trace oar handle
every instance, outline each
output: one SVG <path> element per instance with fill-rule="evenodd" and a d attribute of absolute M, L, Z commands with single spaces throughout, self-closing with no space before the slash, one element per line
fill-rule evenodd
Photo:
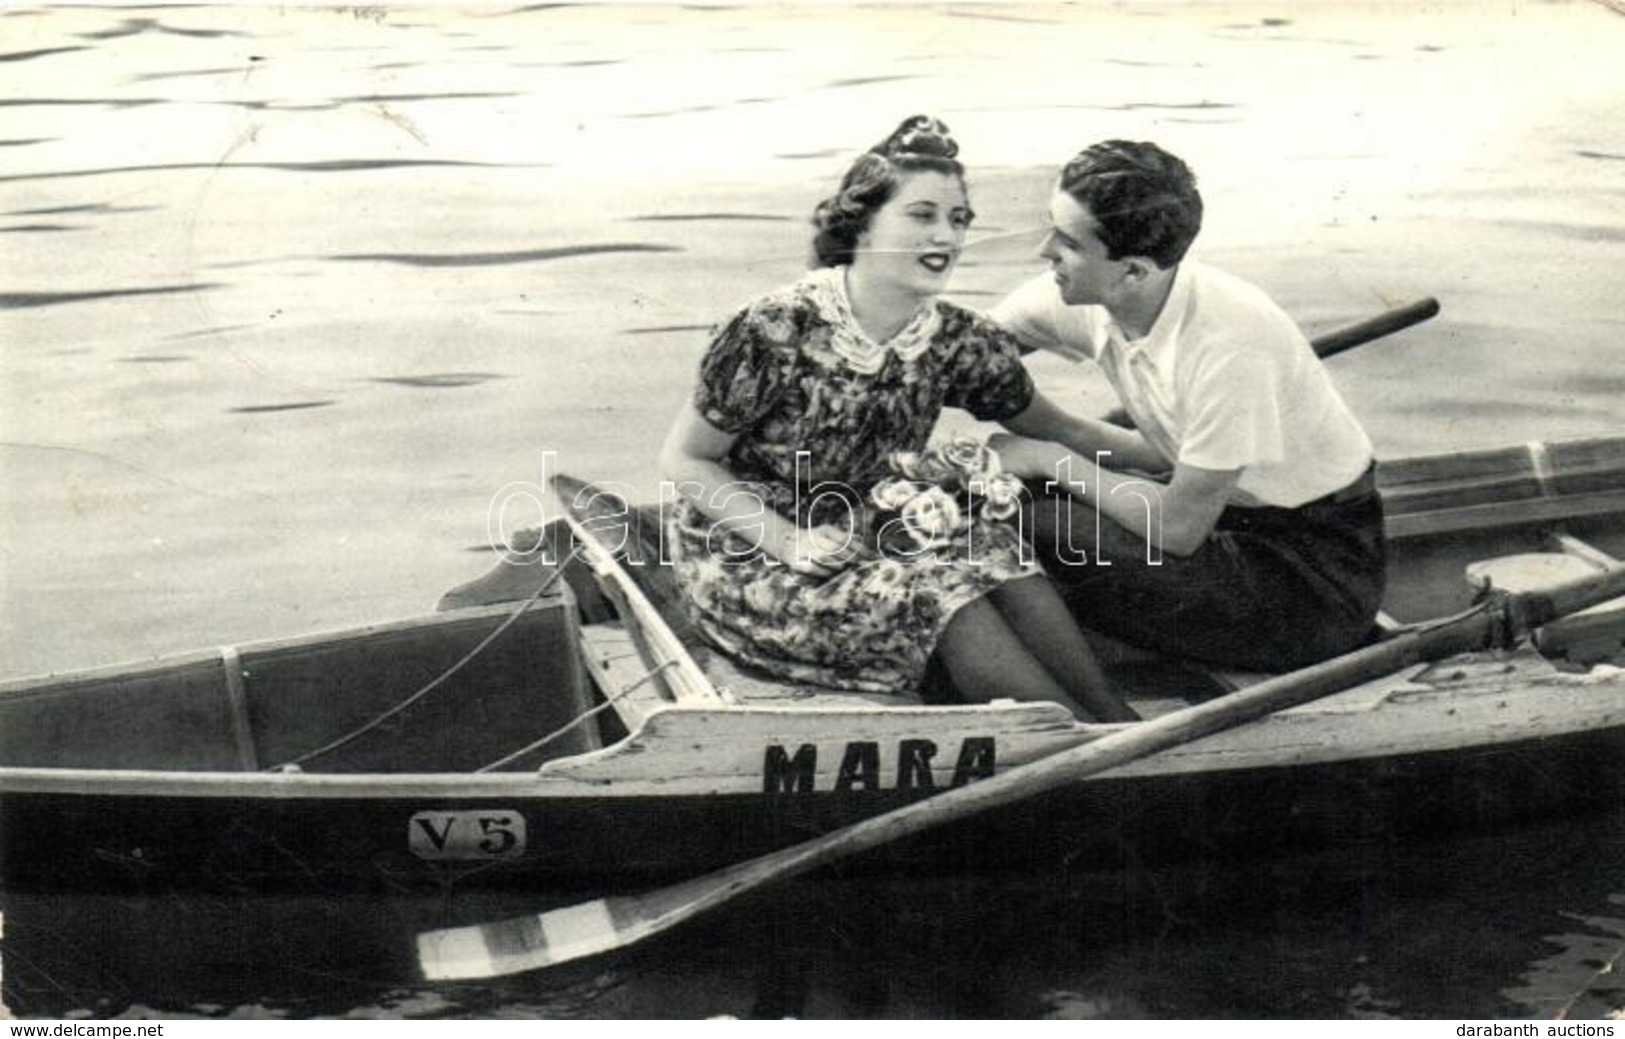
<path fill-rule="evenodd" d="M 1426 297 L 1363 321 L 1337 329 L 1312 339 L 1311 344 L 1317 356 L 1324 359 L 1428 320 L 1440 312 L 1440 304 L 1435 297 Z"/>

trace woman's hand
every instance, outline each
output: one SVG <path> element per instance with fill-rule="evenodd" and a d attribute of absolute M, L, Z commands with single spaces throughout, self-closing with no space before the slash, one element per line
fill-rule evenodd
<path fill-rule="evenodd" d="M 799 572 L 820 577 L 828 577 L 852 564 L 862 552 L 862 540 L 852 529 L 834 525 L 823 525 L 811 528 L 788 527 L 784 536 L 767 546 L 778 559 Z"/>

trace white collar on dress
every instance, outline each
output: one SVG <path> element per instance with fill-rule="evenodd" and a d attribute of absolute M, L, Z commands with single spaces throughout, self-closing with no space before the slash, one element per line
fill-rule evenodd
<path fill-rule="evenodd" d="M 900 361 L 912 361 L 928 351 L 941 325 L 941 316 L 934 300 L 925 303 L 899 332 L 884 343 L 877 344 L 865 334 L 853 314 L 845 283 L 846 266 L 819 268 L 802 279 L 809 288 L 811 300 L 831 329 L 830 347 L 849 367 L 860 374 L 873 375 L 883 367 L 889 354 L 896 354 Z"/>

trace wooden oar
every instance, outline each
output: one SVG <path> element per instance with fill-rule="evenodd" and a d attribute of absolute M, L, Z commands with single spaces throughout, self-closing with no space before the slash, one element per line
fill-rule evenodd
<path fill-rule="evenodd" d="M 1421 323 L 1437 315 L 1441 306 L 1435 297 L 1426 297 L 1392 309 L 1375 316 L 1331 331 L 1312 338 L 1310 343 L 1318 358 L 1325 359 Z M 1132 425 L 1125 409 L 1113 408 L 1103 420 L 1119 426 L 1128 427 Z"/>
<path fill-rule="evenodd" d="M 1384 337 L 1430 319 L 1440 312 L 1440 304 L 1436 298 L 1427 297 L 1393 309 L 1366 320 L 1355 323 L 1312 338 L 1311 345 L 1318 357 L 1324 359 Z"/>
<path fill-rule="evenodd" d="M 481 978 L 540 968 L 618 949 L 666 930 L 756 888 L 923 830 L 1032 796 L 1294 705 L 1301 704 L 1417 663 L 1514 641 L 1548 621 L 1625 594 L 1625 570 L 1596 574 L 1536 592 L 1513 595 L 1497 593 L 1477 610 L 1407 631 L 1386 641 L 1151 721 L 1127 725 L 1096 740 L 737 865 L 649 893 L 606 898 L 499 922 L 423 933 L 418 940 L 420 966 L 429 980 Z"/>

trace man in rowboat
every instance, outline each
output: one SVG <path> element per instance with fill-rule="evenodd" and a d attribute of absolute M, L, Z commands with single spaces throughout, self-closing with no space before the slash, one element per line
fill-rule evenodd
<path fill-rule="evenodd" d="M 1260 670 L 1288 670 L 1347 651 L 1370 638 L 1385 584 L 1381 501 L 1375 490 L 1372 445 L 1297 325 L 1258 288 L 1185 256 L 1200 227 L 1203 208 L 1193 174 L 1182 161 L 1153 144 L 1115 140 L 1087 147 L 1066 165 L 1051 196 L 1050 228 L 1040 252 L 1052 269 L 1018 288 L 991 312 L 1027 346 L 1090 358 L 1101 367 L 1135 425 L 1131 430 L 1074 415 L 1051 415 L 1040 438 L 999 434 L 994 441 L 1006 467 L 1043 487 L 1030 530 L 1038 553 L 1081 625 L 1141 646 L 1218 664 Z"/>

